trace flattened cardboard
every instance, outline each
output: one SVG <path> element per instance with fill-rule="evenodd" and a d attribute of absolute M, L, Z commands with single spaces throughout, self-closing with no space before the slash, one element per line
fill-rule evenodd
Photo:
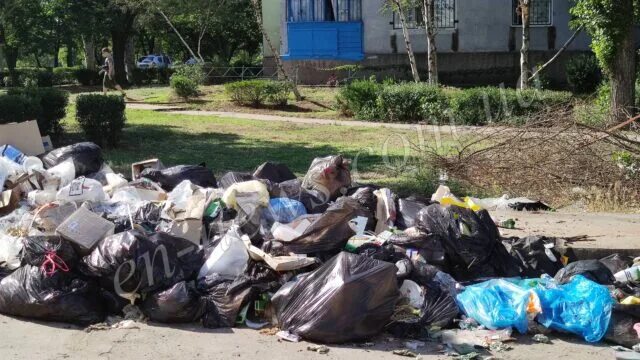
<path fill-rule="evenodd" d="M 268 254 L 256 247 L 245 242 L 250 256 L 254 261 L 263 261 L 272 269 L 279 272 L 290 271 L 299 269 L 315 264 L 317 259 L 298 255 L 299 256 L 279 256 L 275 257 Z"/>
<path fill-rule="evenodd" d="M 0 125 L 0 145 L 12 145 L 28 156 L 36 156 L 44 153 L 45 149 L 39 129 L 36 120 L 19 123 L 12 123 Z"/>
<path fill-rule="evenodd" d="M 85 255 L 89 254 L 99 241 L 108 236 L 113 234 L 115 229 L 115 225 L 92 212 L 84 207 L 80 207 L 55 230 L 59 235 L 68 240 L 75 245 L 76 249 L 80 255 Z"/>
<path fill-rule="evenodd" d="M 164 165 L 162 163 L 159 159 L 150 159 L 139 162 L 133 163 L 131 166 L 132 176 L 132 180 L 138 180 L 142 171 L 148 168 L 157 169 L 155 170 L 160 170 L 164 169 Z"/>

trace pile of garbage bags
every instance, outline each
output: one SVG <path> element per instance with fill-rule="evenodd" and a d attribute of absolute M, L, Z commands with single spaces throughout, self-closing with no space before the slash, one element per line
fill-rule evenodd
<path fill-rule="evenodd" d="M 1 201 L 0 206 L 0 313 L 48 321 L 66 322 L 85 326 L 103 321 L 107 315 L 120 315 L 126 306 L 136 305 L 148 320 L 164 323 L 199 323 L 208 328 L 246 326 L 256 329 L 269 326 L 281 329 L 284 337 L 328 343 L 363 341 L 386 331 L 400 337 L 421 338 L 434 330 L 454 327 L 471 319 L 486 330 L 512 328 L 523 334 L 541 327 L 574 334 L 591 343 L 606 339 L 628 346 L 639 342 L 633 326 L 640 321 L 640 290 L 633 285 L 640 277 L 632 260 L 620 256 L 571 263 L 555 247 L 555 239 L 546 237 L 502 238 L 496 219 L 473 198 L 458 199 L 443 185 L 430 197 L 419 195 L 399 199 L 390 189 L 352 183 L 349 160 L 337 155 L 314 159 L 304 177 L 300 180 L 285 165 L 266 162 L 251 173 L 229 172 L 218 178 L 203 164 L 166 167 L 156 158 L 133 164 L 130 177 L 114 173 L 104 161 L 100 147 L 91 143 L 80 143 L 52 151 L 27 167 L 0 156 Z"/>

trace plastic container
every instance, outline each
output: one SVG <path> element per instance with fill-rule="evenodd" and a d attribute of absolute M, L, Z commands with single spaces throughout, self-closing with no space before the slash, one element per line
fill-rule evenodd
<path fill-rule="evenodd" d="M 242 274 L 246 265 L 249 260 L 249 254 L 245 245 L 239 234 L 239 230 L 237 226 L 233 226 L 221 240 L 219 244 L 217 245 L 200 270 L 198 278 L 202 278 L 212 274 L 216 274 L 233 279 Z"/>
<path fill-rule="evenodd" d="M 44 166 L 42 161 L 38 158 L 34 156 L 26 156 L 22 164 L 24 171 L 30 174 L 35 170 L 44 170 Z"/>
<path fill-rule="evenodd" d="M 28 201 L 33 204 L 37 206 L 41 206 L 56 201 L 56 191 L 52 190 L 35 190 L 28 193 Z"/>
<path fill-rule="evenodd" d="M 26 155 L 23 153 L 18 149 L 10 145 L 4 145 L 0 147 L 0 154 L 5 158 L 22 165 L 25 161 Z"/>
<path fill-rule="evenodd" d="M 632 267 L 614 274 L 614 276 L 617 282 L 624 284 L 632 282 L 638 282 L 640 279 L 640 266 L 636 266 Z"/>
<path fill-rule="evenodd" d="M 76 170 L 75 165 L 72 159 L 68 159 L 53 167 L 47 170 L 48 174 L 59 178 L 61 187 L 65 186 L 71 183 L 75 179 L 76 175 Z"/>

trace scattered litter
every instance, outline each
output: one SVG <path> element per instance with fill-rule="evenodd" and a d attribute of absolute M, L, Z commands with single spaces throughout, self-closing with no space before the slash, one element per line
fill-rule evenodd
<path fill-rule="evenodd" d="M 132 320 L 124 320 L 123 318 L 115 316 L 108 316 L 105 322 L 100 323 L 91 325 L 87 327 L 84 331 L 87 332 L 100 331 L 116 329 L 123 329 L 127 330 L 136 329 L 140 329 L 139 325 L 136 321 Z"/>
<path fill-rule="evenodd" d="M 300 336 L 293 334 L 287 331 L 278 331 L 276 334 L 280 339 L 291 342 L 298 342 L 301 340 Z"/>
<path fill-rule="evenodd" d="M 313 345 L 307 347 L 307 350 L 310 351 L 316 352 L 320 354 L 327 354 L 330 350 L 327 346 L 321 345 Z"/>
<path fill-rule="evenodd" d="M 548 336 L 541 334 L 537 334 L 532 337 L 533 342 L 534 341 L 540 343 L 546 344 L 550 344 L 551 342 Z"/>
<path fill-rule="evenodd" d="M 407 341 L 404 343 L 405 347 L 411 350 L 419 350 L 417 349 L 423 347 L 426 345 L 425 342 L 416 340 L 410 340 L 412 341 Z"/>
<path fill-rule="evenodd" d="M 489 345 L 489 351 L 494 352 L 502 352 L 511 350 L 512 348 L 511 346 L 500 341 L 494 341 L 496 342 L 491 342 Z"/>
<path fill-rule="evenodd" d="M 405 349 L 401 349 L 397 350 L 393 350 L 392 353 L 395 355 L 406 357 L 415 358 L 418 356 L 417 354 L 409 350 Z"/>

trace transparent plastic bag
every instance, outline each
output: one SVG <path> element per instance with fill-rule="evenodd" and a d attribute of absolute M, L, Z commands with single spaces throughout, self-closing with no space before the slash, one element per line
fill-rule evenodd
<path fill-rule="evenodd" d="M 249 259 L 249 254 L 246 246 L 241 238 L 240 232 L 237 226 L 233 226 L 222 239 L 218 245 L 217 245 L 200 270 L 198 278 L 203 278 L 213 274 L 218 274 L 233 279 L 242 274 L 245 267 Z"/>
<path fill-rule="evenodd" d="M 283 224 L 287 224 L 293 221 L 299 217 L 307 214 L 306 209 L 302 203 L 296 200 L 287 198 L 276 198 L 270 200 L 268 209 L 262 212 L 262 218 L 270 225 L 276 222 Z"/>

